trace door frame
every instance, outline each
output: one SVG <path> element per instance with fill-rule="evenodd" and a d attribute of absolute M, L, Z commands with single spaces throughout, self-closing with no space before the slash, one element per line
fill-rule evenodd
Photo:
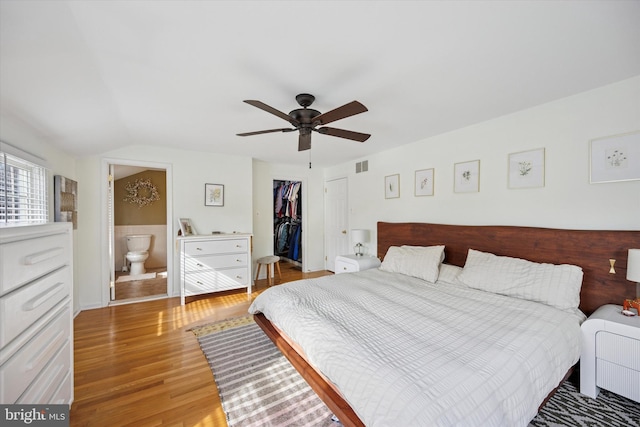
<path fill-rule="evenodd" d="M 144 167 L 164 170 L 166 174 L 166 212 L 167 222 L 166 226 L 167 234 L 166 238 L 167 244 L 166 250 L 167 258 L 167 295 L 160 298 L 172 297 L 174 293 L 174 234 L 172 182 L 172 165 L 168 163 L 152 162 L 147 161 L 105 157 L 101 159 L 101 206 L 105 208 L 101 210 L 101 249 L 102 253 L 101 266 L 103 282 L 101 286 L 102 306 L 106 308 L 111 302 L 110 294 L 112 287 L 116 285 L 112 280 L 115 264 L 113 249 L 114 242 L 110 241 L 113 231 L 113 206 L 109 204 L 109 174 L 111 165 Z"/>

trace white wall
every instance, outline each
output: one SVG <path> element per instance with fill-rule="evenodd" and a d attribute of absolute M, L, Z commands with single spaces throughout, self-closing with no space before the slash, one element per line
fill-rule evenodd
<path fill-rule="evenodd" d="M 190 217 L 201 234 L 215 230 L 254 232 L 254 258 L 271 253 L 272 225 L 272 205 L 271 192 L 273 179 L 297 178 L 306 183 L 305 220 L 306 240 L 305 271 L 324 269 L 324 239 L 323 196 L 324 180 L 348 176 L 350 201 L 349 227 L 375 229 L 377 221 L 421 221 L 462 224 L 503 224 L 592 229 L 640 229 L 640 181 L 589 185 L 589 139 L 640 130 L 640 76 L 628 80 L 364 158 L 369 161 L 369 172 L 355 174 L 355 161 L 323 170 L 253 161 L 248 158 L 161 148 L 135 146 L 79 160 L 53 147 L 47 138 L 14 117 L 0 116 L 0 139 L 47 160 L 52 175 L 59 174 L 78 181 L 78 229 L 74 234 L 74 310 L 102 306 L 102 293 L 108 281 L 103 275 L 109 271 L 102 245 L 107 236 L 101 221 L 104 209 L 101 194 L 104 181 L 101 175 L 102 157 L 118 158 L 171 164 L 173 172 L 173 228 L 180 217 Z M 544 188 L 513 190 L 507 188 L 507 154 L 542 147 L 546 148 L 546 184 Z M 481 159 L 480 193 L 474 194 L 457 194 L 453 192 L 453 163 Z M 414 197 L 413 183 L 415 170 L 435 167 L 435 195 L 431 197 Z M 225 207 L 204 207 L 204 183 L 225 184 Z M 401 198 L 384 200 L 384 176 L 397 173 L 401 176 Z M 177 258 L 174 257 L 174 284 L 178 283 Z M 374 232 L 369 248 L 375 248 L 376 237 Z M 53 194 L 52 179 L 49 194 Z"/>
<path fill-rule="evenodd" d="M 350 214 L 350 228 L 367 228 L 373 231 L 371 249 L 377 244 L 375 233 L 377 221 L 410 221 L 455 224 L 516 225 L 582 229 L 640 229 L 640 181 L 597 184 L 589 184 L 589 141 L 595 138 L 640 130 L 640 76 L 621 82 L 428 139 L 330 168 L 325 171 L 325 179 L 341 176 L 349 176 Z M 546 153 L 546 182 L 543 188 L 513 190 L 507 187 L 507 154 L 545 147 Z M 480 192 L 472 194 L 453 193 L 453 168 L 455 163 L 480 159 Z M 414 197 L 414 175 L 416 170 L 435 168 L 435 196 Z M 400 199 L 385 199 L 383 186 L 385 175 L 400 174 Z M 369 172 L 355 174 L 355 163 L 359 160 L 369 160 Z"/>
<path fill-rule="evenodd" d="M 168 215 L 169 229 L 177 233 L 177 222 L 179 218 L 190 218 L 199 234 L 209 234 L 213 231 L 234 232 L 252 232 L 252 158 L 154 147 L 132 146 L 127 148 L 104 153 L 101 157 L 81 158 L 77 163 L 79 186 L 83 196 L 79 208 L 81 222 L 78 228 L 79 241 L 76 258 L 81 266 L 78 277 L 80 305 L 83 309 L 106 305 L 104 293 L 108 286 L 110 267 L 107 262 L 108 258 L 106 244 L 106 230 L 102 221 L 103 213 L 106 208 L 102 195 L 106 181 L 101 175 L 103 159 L 116 163 L 118 158 L 127 162 L 136 161 L 170 165 L 171 169 L 173 214 Z M 204 183 L 223 184 L 225 192 L 224 207 L 208 207 L 204 205 Z M 173 295 L 179 295 L 179 266 L 176 248 L 173 259 Z"/>
<path fill-rule="evenodd" d="M 69 155 L 63 151 L 55 148 L 49 143 L 47 137 L 41 134 L 31 126 L 14 117 L 3 112 L 0 115 L 0 140 L 4 142 L 12 145 L 28 153 L 41 158 L 45 160 L 49 175 L 48 188 L 49 220 L 53 223 L 54 213 L 54 201 L 53 176 L 58 174 L 77 181 L 75 158 Z M 77 281 L 75 279 L 77 275 L 78 264 L 74 261 L 74 312 L 79 311 Z M 74 247 L 77 245 L 77 233 L 73 231 Z M 81 188 L 79 188 L 78 198 L 80 202 L 82 196 L 80 194 Z"/>
<path fill-rule="evenodd" d="M 306 166 L 297 166 L 278 164 L 272 164 L 253 160 L 253 220 L 254 228 L 253 251 L 253 263 L 260 257 L 273 254 L 273 180 L 297 180 L 303 182 L 302 195 L 303 193 L 302 206 L 303 226 L 302 230 L 303 246 L 306 250 L 303 254 L 303 267 L 305 271 L 315 271 L 324 269 L 324 244 L 323 229 L 324 225 L 323 202 L 323 171 L 319 169 L 310 169 Z"/>

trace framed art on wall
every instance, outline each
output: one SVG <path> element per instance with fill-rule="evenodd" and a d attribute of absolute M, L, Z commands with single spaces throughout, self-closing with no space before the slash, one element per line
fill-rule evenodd
<path fill-rule="evenodd" d="M 385 176 L 385 198 L 387 199 L 396 198 L 400 198 L 399 179 L 399 174 L 393 174 L 395 175 Z"/>
<path fill-rule="evenodd" d="M 434 168 L 429 169 L 419 170 L 415 171 L 415 196 L 432 196 L 434 193 Z"/>
<path fill-rule="evenodd" d="M 77 228 L 77 182 L 75 181 L 60 175 L 54 175 L 54 222 L 72 222 L 74 231 Z"/>
<path fill-rule="evenodd" d="M 179 223 L 181 234 L 182 236 L 186 236 L 195 235 L 197 234 L 189 218 L 181 218 L 179 219 Z"/>
<path fill-rule="evenodd" d="M 463 162 L 454 164 L 454 192 L 459 193 L 468 193 L 479 192 L 479 176 L 480 160 Z"/>
<path fill-rule="evenodd" d="M 640 180 L 640 130 L 629 133 L 616 135 L 590 140 L 590 183 L 603 183 L 623 181 Z"/>
<path fill-rule="evenodd" d="M 541 148 L 527 151 L 509 154 L 508 167 L 508 187 L 512 189 L 523 188 L 527 188 L 544 187 L 545 183 L 545 149 Z"/>
<path fill-rule="evenodd" d="M 224 206 L 224 185 L 218 184 L 205 184 L 205 206 Z"/>

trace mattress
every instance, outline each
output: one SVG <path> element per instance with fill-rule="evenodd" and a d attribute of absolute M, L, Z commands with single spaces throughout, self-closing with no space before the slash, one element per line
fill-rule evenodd
<path fill-rule="evenodd" d="M 401 274 L 372 269 L 366 271 L 291 282 L 267 290 L 258 296 L 248 310 L 253 314 L 261 312 L 303 350 L 308 361 L 333 383 L 366 426 L 480 426 L 525 426 L 536 415 L 538 407 L 580 357 L 580 324 L 584 317 L 580 312 L 569 313 L 543 304 L 472 289 L 462 284 L 438 282 L 432 283 Z"/>

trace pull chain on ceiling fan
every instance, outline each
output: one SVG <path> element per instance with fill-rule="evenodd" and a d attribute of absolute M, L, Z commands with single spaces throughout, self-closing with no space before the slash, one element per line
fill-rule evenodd
<path fill-rule="evenodd" d="M 362 142 L 366 141 L 371 135 L 347 130 L 324 126 L 329 123 L 348 117 L 368 111 L 364 105 L 357 101 L 353 101 L 342 106 L 329 111 L 325 113 L 321 113 L 315 109 L 307 108 L 314 102 L 315 96 L 308 94 L 300 94 L 296 96 L 296 100 L 302 108 L 293 110 L 288 114 L 282 112 L 260 101 L 254 100 L 245 100 L 244 102 L 283 119 L 289 122 L 294 128 L 282 128 L 243 133 L 236 134 L 239 136 L 247 136 L 277 132 L 286 132 L 299 131 L 299 136 L 298 151 L 309 150 L 311 147 L 311 134 L 313 131 L 327 135 Z"/>

